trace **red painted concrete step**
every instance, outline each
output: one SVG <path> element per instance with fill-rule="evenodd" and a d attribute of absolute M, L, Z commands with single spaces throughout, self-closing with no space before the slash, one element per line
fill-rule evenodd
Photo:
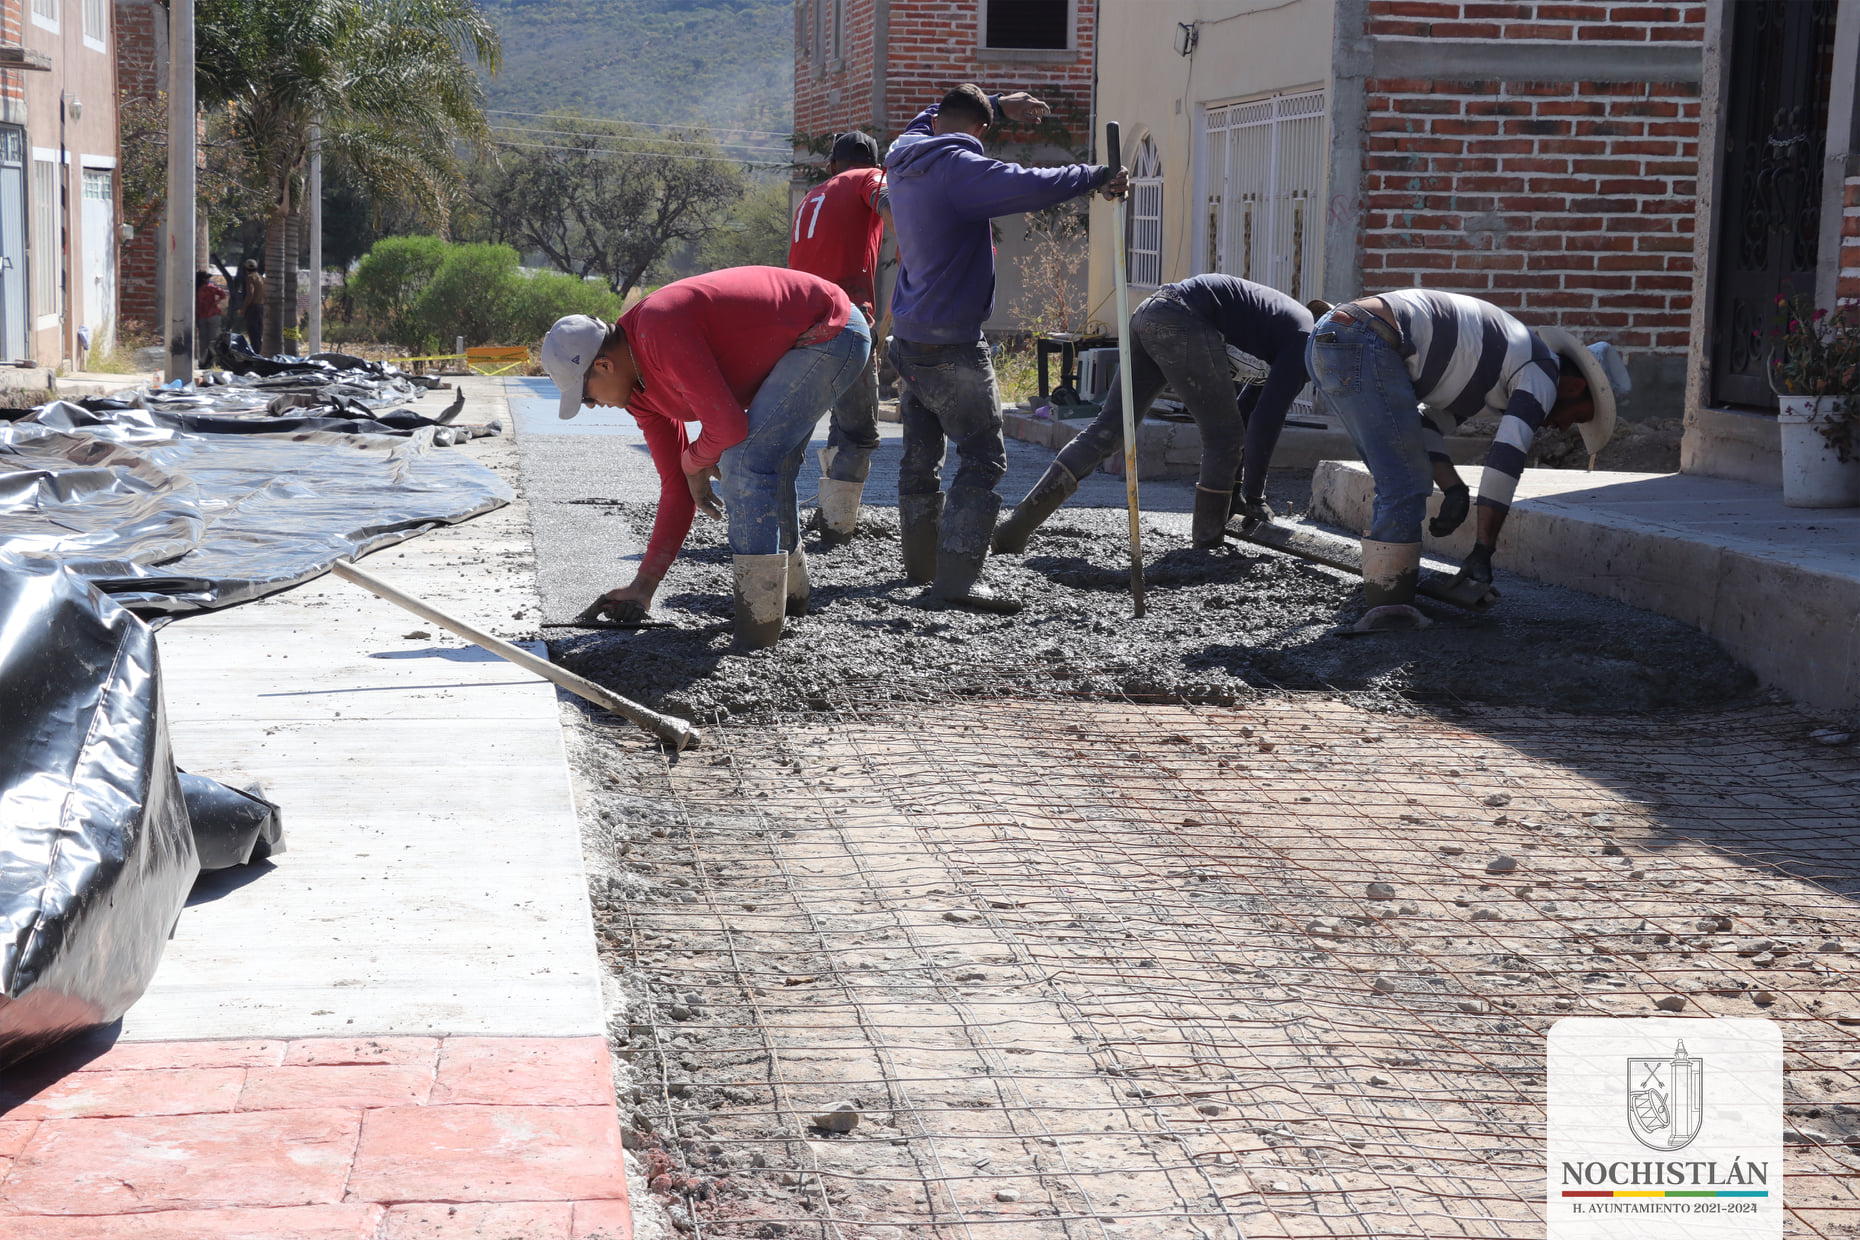
<path fill-rule="evenodd" d="M 631 1240 L 623 1157 L 607 1049 L 601 1038 L 408 1038 L 138 1044 L 62 1050 L 16 1067 L 0 1083 L 0 1234 L 11 1240 L 452 1240 L 516 1235 L 528 1240 Z"/>

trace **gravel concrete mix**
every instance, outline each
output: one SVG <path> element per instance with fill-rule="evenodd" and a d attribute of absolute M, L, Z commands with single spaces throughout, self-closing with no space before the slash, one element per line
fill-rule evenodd
<path fill-rule="evenodd" d="M 1122 481 L 1100 473 L 1034 537 L 1025 555 L 991 558 L 987 579 L 1026 600 L 1020 616 L 977 615 L 927 602 L 901 575 L 895 502 L 897 427 L 888 425 L 867 488 L 859 536 L 848 546 L 824 552 L 808 537 L 814 608 L 772 649 L 743 655 L 730 652 L 731 562 L 722 525 L 700 517 L 657 598 L 653 616 L 671 626 L 634 632 L 545 630 L 555 660 L 648 705 L 704 721 L 735 714 L 767 719 L 825 708 L 832 700 L 902 703 L 1003 694 L 1229 704 L 1256 689 L 1336 690 L 1368 703 L 1477 703 L 1609 714 L 1718 706 L 1753 693 L 1755 679 L 1703 635 L 1669 619 L 1596 597 L 1518 578 L 1500 571 L 1501 605 L 1482 617 L 1430 604 L 1433 627 L 1417 632 L 1344 637 L 1338 630 L 1361 614 L 1361 584 L 1351 577 L 1247 545 L 1199 552 L 1188 543 L 1190 483 L 1143 484 L 1148 616 L 1132 619 Z M 546 618 L 565 622 L 598 593 L 629 580 L 654 518 L 658 481 L 642 443 L 623 416 L 596 434 L 554 420 L 551 403 L 513 392 Z M 1008 474 L 1000 489 L 1011 504 L 1043 473 L 1052 453 L 1010 440 Z M 1268 493 L 1278 511 L 1303 508 L 1309 494 L 1309 472 L 1275 470 Z M 811 456 L 800 481 L 805 500 L 818 477 Z"/>

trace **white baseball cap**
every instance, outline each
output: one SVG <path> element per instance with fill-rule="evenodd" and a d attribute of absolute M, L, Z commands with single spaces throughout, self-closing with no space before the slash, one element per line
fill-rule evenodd
<path fill-rule="evenodd" d="M 557 416 L 565 420 L 574 418 L 581 410 L 587 371 L 599 353 L 610 328 L 600 320 L 589 315 L 570 315 L 557 320 L 547 334 L 540 350 L 541 365 L 562 394 Z"/>

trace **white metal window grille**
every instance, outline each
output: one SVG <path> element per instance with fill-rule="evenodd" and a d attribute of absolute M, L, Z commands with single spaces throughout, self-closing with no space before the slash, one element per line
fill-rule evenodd
<path fill-rule="evenodd" d="M 1146 134 L 1139 144 L 1131 167 L 1131 192 L 1127 246 L 1127 277 L 1132 285 L 1155 287 L 1162 282 L 1162 259 L 1163 177 L 1159 152 L 1152 138 Z"/>
<path fill-rule="evenodd" d="M 1235 275 L 1279 289 L 1301 301 L 1316 295 L 1321 284 L 1322 188 L 1325 161 L 1324 96 L 1320 90 L 1206 109 L 1203 130 L 1206 201 L 1205 234 L 1207 270 Z"/>
<path fill-rule="evenodd" d="M 110 171 L 87 169 L 83 173 L 83 196 L 86 200 L 113 202 L 113 176 Z"/>
<path fill-rule="evenodd" d="M 33 16 L 42 20 L 56 29 L 60 14 L 59 9 L 61 0 L 31 0 L 31 11 Z"/>
<path fill-rule="evenodd" d="M 31 233 L 32 254 L 31 261 L 33 314 L 41 316 L 54 315 L 62 311 L 62 291 L 59 280 L 60 262 L 60 244 L 58 224 L 58 166 L 55 161 L 34 159 L 32 166 Z"/>
<path fill-rule="evenodd" d="M 83 38 L 100 44 L 105 41 L 107 32 L 107 0 L 83 0 Z"/>

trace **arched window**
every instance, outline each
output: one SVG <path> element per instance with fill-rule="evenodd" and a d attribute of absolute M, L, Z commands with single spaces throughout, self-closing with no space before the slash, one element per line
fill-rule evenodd
<path fill-rule="evenodd" d="M 1159 151 L 1151 136 L 1145 135 L 1139 143 L 1131 169 L 1131 198 L 1127 244 L 1127 276 L 1131 285 L 1156 286 L 1162 282 L 1162 260 L 1163 175 Z"/>

